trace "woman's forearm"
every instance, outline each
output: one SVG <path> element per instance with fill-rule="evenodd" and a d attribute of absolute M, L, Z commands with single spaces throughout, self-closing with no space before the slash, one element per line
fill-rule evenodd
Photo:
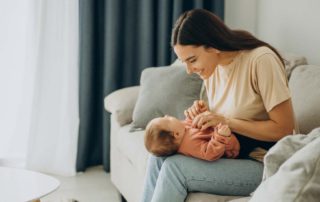
<path fill-rule="evenodd" d="M 237 119 L 229 119 L 228 118 L 227 123 L 233 132 L 241 134 L 251 138 L 256 139 L 262 141 L 277 141 L 283 137 L 287 135 L 292 133 L 293 127 L 290 131 L 290 127 L 283 127 L 279 124 L 271 120 L 263 121 L 248 121 Z"/>
<path fill-rule="evenodd" d="M 277 141 L 288 134 L 292 134 L 294 129 L 294 118 L 292 106 L 290 98 L 274 107 L 268 114 L 270 119 L 263 121 L 248 121 L 237 119 L 227 119 L 226 121 L 231 129 L 233 131 L 251 138 L 264 141 Z"/>

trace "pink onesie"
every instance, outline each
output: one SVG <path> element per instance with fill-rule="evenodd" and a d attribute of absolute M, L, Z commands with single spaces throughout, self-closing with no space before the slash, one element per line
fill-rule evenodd
<path fill-rule="evenodd" d="M 220 135 L 213 129 L 208 129 L 204 131 L 200 131 L 200 129 L 195 128 L 191 126 L 191 120 L 187 120 L 182 123 L 185 123 L 188 129 L 186 134 L 185 134 L 178 150 L 178 152 L 187 156 L 190 156 L 209 161 L 220 159 L 225 153 L 228 158 L 228 152 L 232 151 L 236 153 L 236 157 L 238 154 L 240 149 L 240 145 L 237 139 L 232 133 L 230 137 L 227 137 Z"/>

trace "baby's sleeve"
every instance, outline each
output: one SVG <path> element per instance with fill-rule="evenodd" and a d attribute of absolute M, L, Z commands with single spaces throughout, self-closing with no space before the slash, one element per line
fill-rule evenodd
<path fill-rule="evenodd" d="M 216 160 L 220 158 L 224 155 L 225 149 L 225 144 L 222 143 L 215 140 L 213 136 L 212 136 L 210 140 L 211 141 L 203 141 L 200 147 L 200 158 L 208 161 L 212 161 Z"/>

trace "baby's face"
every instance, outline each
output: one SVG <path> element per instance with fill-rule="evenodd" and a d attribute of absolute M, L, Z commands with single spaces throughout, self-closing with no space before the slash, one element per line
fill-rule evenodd
<path fill-rule="evenodd" d="M 155 124 L 160 129 L 172 132 L 173 134 L 176 138 L 183 137 L 183 134 L 184 136 L 186 130 L 185 125 L 183 122 L 174 117 L 166 115 L 166 116 L 153 119 L 151 124 Z"/>

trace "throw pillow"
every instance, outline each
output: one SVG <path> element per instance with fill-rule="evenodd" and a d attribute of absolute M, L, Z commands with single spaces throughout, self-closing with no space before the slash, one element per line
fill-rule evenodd
<path fill-rule="evenodd" d="M 312 136 L 311 141 L 303 147 L 295 152 L 291 157 L 289 155 L 287 160 L 282 163 L 281 156 L 279 169 L 275 169 L 275 173 L 261 183 L 254 193 L 250 201 L 251 202 L 267 202 L 272 201 L 276 202 L 289 201 L 299 201 L 314 202 L 319 201 L 320 195 L 320 151 L 319 147 L 320 143 L 320 127 L 312 131 L 308 136 Z M 281 146 L 281 140 L 273 147 Z M 265 162 L 265 169 L 268 169 L 267 162 Z M 286 138 L 296 138 L 295 135 Z M 285 152 L 287 151 L 281 151 L 280 156 Z M 306 135 L 305 138 L 308 138 Z"/>
<path fill-rule="evenodd" d="M 163 116 L 167 114 L 178 118 L 179 119 L 184 119 L 184 110 L 191 106 L 195 100 L 199 99 L 202 80 L 199 76 L 195 74 L 189 75 L 187 74 L 184 66 L 180 65 L 173 65 L 171 66 L 152 68 L 148 68 L 143 71 L 141 75 L 139 95 L 134 109 L 133 116 L 132 129 L 140 128 L 144 129 L 149 121 L 154 118 Z"/>
<path fill-rule="evenodd" d="M 308 65 L 303 65 L 305 66 L 300 66 L 294 69 L 294 70 L 289 81 L 289 87 L 291 91 L 292 97 L 292 102 L 295 114 L 299 127 L 300 133 L 306 134 L 310 132 L 314 128 L 320 126 L 320 113 L 319 109 L 320 91 L 320 66 Z"/>

